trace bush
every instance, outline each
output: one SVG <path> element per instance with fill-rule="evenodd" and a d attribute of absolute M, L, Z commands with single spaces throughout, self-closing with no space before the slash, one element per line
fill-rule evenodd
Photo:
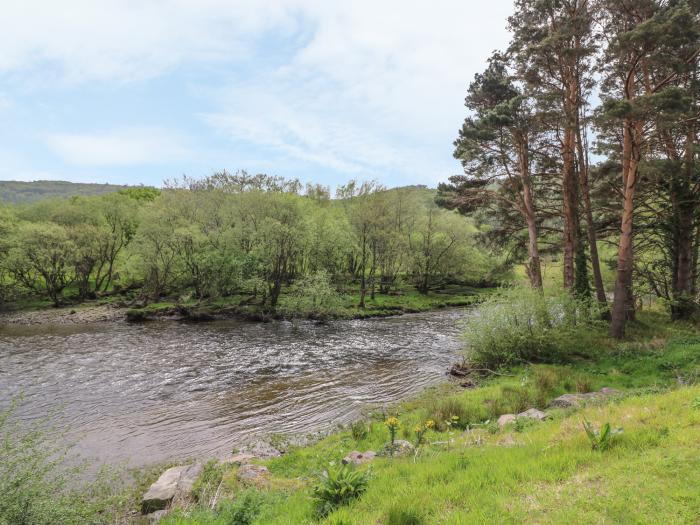
<path fill-rule="evenodd" d="M 262 494 L 254 489 L 247 489 L 236 494 L 236 499 L 222 507 L 218 510 L 220 515 L 228 525 L 249 525 L 253 523 L 260 513 L 265 500 Z"/>
<path fill-rule="evenodd" d="M 496 294 L 483 303 L 467 323 L 465 337 L 468 344 L 468 358 L 475 368 L 497 369 L 527 362 L 536 363 L 559 363 L 569 361 L 574 354 L 582 354 L 589 350 L 580 344 L 590 339 L 591 328 L 599 317 L 591 304 L 575 300 L 568 294 L 546 296 L 533 289 L 514 288 Z"/>
<path fill-rule="evenodd" d="M 347 464 L 340 467 L 331 466 L 325 473 L 321 481 L 314 489 L 314 498 L 317 503 L 317 508 L 319 515 L 324 516 L 341 506 L 347 504 L 360 496 L 366 491 L 368 482 L 368 477 L 367 473 L 356 470 Z"/>
<path fill-rule="evenodd" d="M 340 295 L 331 284 L 329 275 L 324 270 L 301 278 L 293 285 L 289 293 L 280 299 L 277 310 L 286 317 L 293 318 L 308 318 L 322 320 L 338 316 L 342 309 L 342 300 Z"/>
<path fill-rule="evenodd" d="M 107 471 L 100 471 L 96 479 L 84 485 L 75 481 L 85 465 L 68 468 L 66 458 L 70 448 L 56 445 L 54 441 L 47 438 L 47 431 L 38 425 L 27 426 L 15 420 L 13 414 L 17 404 L 13 402 L 8 410 L 0 411 L 0 524 L 63 525 L 90 523 L 114 523 L 118 521 L 119 506 L 124 503 L 119 494 L 114 491 L 120 487 L 116 480 L 107 478 Z"/>

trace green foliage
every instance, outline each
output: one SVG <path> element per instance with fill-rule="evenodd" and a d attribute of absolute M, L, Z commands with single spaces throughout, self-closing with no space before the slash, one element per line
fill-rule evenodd
<path fill-rule="evenodd" d="M 386 525 L 422 525 L 426 523 L 423 514 L 416 510 L 415 509 L 399 507 L 392 507 L 387 514 Z"/>
<path fill-rule="evenodd" d="M 350 424 L 351 435 L 355 441 L 360 441 L 364 439 L 368 436 L 370 430 L 367 424 L 364 420 L 359 420 L 354 422 Z"/>
<path fill-rule="evenodd" d="M 367 473 L 354 468 L 348 465 L 343 465 L 339 467 L 331 466 L 325 471 L 321 481 L 314 487 L 313 494 L 317 504 L 317 510 L 320 516 L 324 516 L 341 506 L 346 505 L 355 499 L 359 498 L 367 489 L 368 481 L 369 477 Z"/>
<path fill-rule="evenodd" d="M 342 311 L 343 301 L 340 295 L 331 284 L 329 275 L 323 269 L 313 274 L 300 278 L 293 286 L 287 295 L 281 299 L 278 309 L 282 314 L 288 317 L 297 317 L 317 319 L 323 320 L 337 316 Z"/>
<path fill-rule="evenodd" d="M 477 313 L 467 321 L 465 337 L 468 344 L 467 357 L 476 368 L 496 369 L 526 362 L 553 363 L 565 362 L 590 352 L 584 345 L 595 332 L 596 314 L 590 303 L 577 301 L 568 294 L 547 296 L 528 288 L 516 288 L 503 291 L 494 295 L 482 303 Z"/>
<path fill-rule="evenodd" d="M 583 427 L 591 445 L 591 450 L 604 451 L 609 449 L 615 436 L 622 433 L 624 429 L 620 428 L 612 429 L 610 423 L 606 422 L 601 428 L 596 429 L 589 421 L 585 420 L 582 423 Z"/>
<path fill-rule="evenodd" d="M 204 466 L 200 475 L 195 482 L 192 488 L 192 496 L 195 502 L 206 505 L 214 496 L 223 478 L 223 471 L 216 460 L 209 460 Z"/>
<path fill-rule="evenodd" d="M 264 496 L 258 491 L 252 488 L 248 488 L 241 491 L 236 494 L 236 498 L 231 502 L 222 504 L 220 511 L 221 516 L 227 525 L 252 525 L 260 513 L 265 502 Z"/>
<path fill-rule="evenodd" d="M 92 481 L 84 484 L 77 481 L 85 465 L 69 466 L 76 463 L 66 458 L 70 448 L 56 444 L 57 436 L 49 437 L 47 429 L 39 425 L 26 426 L 15 419 L 13 415 L 17 403 L 13 403 L 9 409 L 0 412 L 0 525 L 57 525 L 106 524 L 115 522 L 121 513 L 126 500 L 119 480 L 104 469 Z"/>

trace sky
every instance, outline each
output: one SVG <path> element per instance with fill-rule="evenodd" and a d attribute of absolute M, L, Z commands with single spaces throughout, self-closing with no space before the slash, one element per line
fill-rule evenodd
<path fill-rule="evenodd" d="M 462 170 L 452 156 L 452 145 L 466 113 L 463 103 L 468 83 L 485 65 L 490 52 L 507 46 L 506 22 L 513 0 L 400 0 L 61 0 L 0 0 L 0 180 L 40 180 L 157 185 L 182 175 L 199 178 L 220 170 L 264 173 L 335 186 L 351 179 L 376 180 L 388 186 L 419 184 L 433 185 Z"/>

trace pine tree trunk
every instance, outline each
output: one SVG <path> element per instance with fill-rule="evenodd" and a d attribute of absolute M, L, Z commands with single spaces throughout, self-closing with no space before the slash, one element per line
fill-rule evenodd
<path fill-rule="evenodd" d="M 528 231 L 528 275 L 532 287 L 541 291 L 543 287 L 541 269 L 541 264 L 538 247 L 538 236 L 537 227 L 532 189 L 532 183 L 529 168 L 529 159 L 527 145 L 522 138 L 519 142 L 519 160 L 520 174 L 522 185 L 522 211 L 525 217 Z"/>

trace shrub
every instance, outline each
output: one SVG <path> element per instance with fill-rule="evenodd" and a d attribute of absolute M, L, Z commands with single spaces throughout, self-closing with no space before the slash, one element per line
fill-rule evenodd
<path fill-rule="evenodd" d="M 366 491 L 368 482 L 368 473 L 353 469 L 350 465 L 345 465 L 338 467 L 330 466 L 324 475 L 320 483 L 314 488 L 313 493 L 319 515 L 324 516 L 341 506 L 346 504 L 359 497 Z"/>
<path fill-rule="evenodd" d="M 329 275 L 324 271 L 320 271 L 303 277 L 292 286 L 290 293 L 280 299 L 277 310 L 285 316 L 291 318 L 308 318 L 322 320 L 338 316 L 343 307 L 341 296 L 331 284 Z"/>
<path fill-rule="evenodd" d="M 251 488 L 237 493 L 235 498 L 232 502 L 228 502 L 219 509 L 219 513 L 227 525 L 251 525 L 256 519 L 260 513 L 265 500 L 262 494 L 258 491 Z"/>
<path fill-rule="evenodd" d="M 592 450 L 605 451 L 610 447 L 615 436 L 622 433 L 622 428 L 612 429 L 610 423 L 606 422 L 600 429 L 595 429 L 591 423 L 586 420 L 584 420 L 582 424 L 586 434 L 590 442 Z"/>
<path fill-rule="evenodd" d="M 356 441 L 361 441 L 367 437 L 369 433 L 369 429 L 367 423 L 362 420 L 351 423 L 350 428 L 352 437 Z"/>
<path fill-rule="evenodd" d="M 197 503 L 208 505 L 210 499 L 213 498 L 223 478 L 223 471 L 221 467 L 217 465 L 217 460 L 209 460 L 204 466 L 201 473 L 195 482 L 192 488 L 192 496 Z"/>
<path fill-rule="evenodd" d="M 475 368 L 496 369 L 526 362 L 541 363 L 555 363 L 566 362 L 572 355 L 588 352 L 588 345 L 582 346 L 580 342 L 589 340 L 591 336 L 586 334 L 596 322 L 596 313 L 590 303 L 577 301 L 568 294 L 547 296 L 535 290 L 520 288 L 514 288 L 496 294 L 483 303 L 466 325 L 465 337 L 468 344 L 468 358 Z"/>

